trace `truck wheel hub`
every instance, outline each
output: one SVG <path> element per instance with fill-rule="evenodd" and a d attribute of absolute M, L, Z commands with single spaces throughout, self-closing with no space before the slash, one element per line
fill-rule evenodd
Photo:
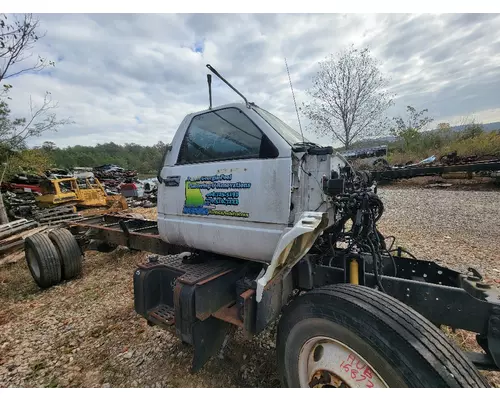
<path fill-rule="evenodd" d="M 320 388 L 380 388 L 388 386 L 382 378 L 366 360 L 348 346 L 334 339 L 321 336 L 310 338 L 303 346 L 299 352 L 298 368 L 300 384 L 301 387 Z"/>

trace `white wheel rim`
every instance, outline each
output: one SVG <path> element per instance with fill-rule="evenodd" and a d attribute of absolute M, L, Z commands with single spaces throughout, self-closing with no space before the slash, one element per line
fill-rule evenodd
<path fill-rule="evenodd" d="M 318 336 L 308 340 L 302 347 L 299 354 L 298 367 L 300 386 L 304 388 L 315 387 L 382 388 L 388 388 L 387 384 L 368 362 L 356 352 L 344 344 L 334 339 L 322 336 Z"/>
<path fill-rule="evenodd" d="M 40 277 L 40 270 L 38 262 L 32 250 L 30 249 L 28 249 L 27 254 L 28 261 L 32 271 L 36 278 L 39 279 Z"/>

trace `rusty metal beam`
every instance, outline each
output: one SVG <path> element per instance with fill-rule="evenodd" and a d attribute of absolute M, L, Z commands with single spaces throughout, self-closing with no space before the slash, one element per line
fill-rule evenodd
<path fill-rule="evenodd" d="M 127 247 L 134 250 L 145 251 L 161 255 L 176 254 L 190 250 L 189 248 L 170 244 L 163 241 L 159 236 L 156 222 L 151 220 L 132 219 L 130 218 L 111 215 L 104 215 L 68 224 L 69 228 L 75 236 L 79 235 L 83 235 L 90 240 L 99 240 L 111 244 Z M 128 229 L 124 230 L 120 228 L 120 223 L 125 225 Z"/>
<path fill-rule="evenodd" d="M 244 327 L 244 324 L 239 317 L 239 310 L 237 305 L 233 303 L 229 306 L 223 307 L 214 313 L 212 315 L 216 318 L 242 328 Z"/>

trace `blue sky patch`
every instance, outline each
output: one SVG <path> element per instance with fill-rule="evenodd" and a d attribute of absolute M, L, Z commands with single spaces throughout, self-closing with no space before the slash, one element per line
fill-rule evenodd
<path fill-rule="evenodd" d="M 196 40 L 192 48 L 193 52 L 203 54 L 205 46 L 205 39 L 201 39 L 203 40 Z"/>

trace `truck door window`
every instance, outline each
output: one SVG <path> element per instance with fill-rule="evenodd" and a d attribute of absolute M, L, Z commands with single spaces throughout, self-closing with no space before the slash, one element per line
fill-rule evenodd
<path fill-rule="evenodd" d="M 278 154 L 277 149 L 251 120 L 242 112 L 236 108 L 229 108 L 209 112 L 199 115 L 193 118 L 184 138 L 179 155 L 178 164 L 184 164 L 247 158 L 275 158 Z"/>

